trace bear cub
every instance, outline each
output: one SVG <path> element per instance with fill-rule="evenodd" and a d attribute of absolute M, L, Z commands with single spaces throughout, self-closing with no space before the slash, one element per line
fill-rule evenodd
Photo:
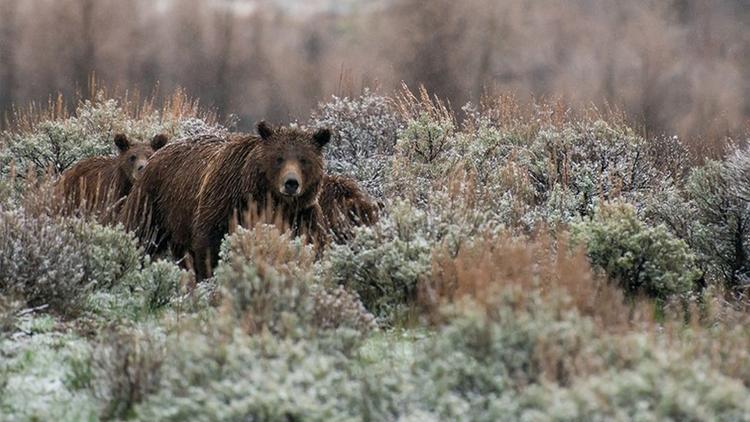
<path fill-rule="evenodd" d="M 114 143 L 118 151 L 118 155 L 111 157 L 93 157 L 82 160 L 63 173 L 57 185 L 58 193 L 65 201 L 66 206 L 69 210 L 98 211 L 106 210 L 129 193 L 134 183 L 140 176 L 153 153 L 163 147 L 168 141 L 167 135 L 161 134 L 156 135 L 149 143 L 131 141 L 125 134 L 117 134 L 114 138 Z"/>

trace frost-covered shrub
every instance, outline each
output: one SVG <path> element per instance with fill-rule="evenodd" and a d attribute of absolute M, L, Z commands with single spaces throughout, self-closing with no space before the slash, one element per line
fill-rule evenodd
<path fill-rule="evenodd" d="M 410 204 L 404 202 L 394 206 L 390 214 L 382 217 L 377 224 L 371 227 L 355 228 L 356 236 L 350 243 L 342 245 L 332 245 L 325 258 L 324 269 L 325 277 L 332 283 L 342 285 L 358 293 L 366 308 L 380 318 L 388 322 L 403 313 L 416 296 L 417 282 L 430 268 L 431 241 L 432 237 L 428 216 L 425 212 L 411 208 Z"/>
<path fill-rule="evenodd" d="M 400 118 L 387 98 L 365 90 L 361 96 L 354 98 L 340 98 L 334 96 L 329 103 L 321 104 L 313 114 L 311 121 L 312 126 L 330 128 L 335 134 L 330 146 L 326 148 L 325 155 L 328 172 L 353 177 L 372 195 L 378 198 L 382 198 L 384 180 L 389 170 L 398 131 L 402 123 Z"/>
<path fill-rule="evenodd" d="M 169 353 L 162 366 L 160 389 L 134 408 L 137 419 L 144 420 L 180 421 L 185 419 L 202 421 L 217 420 L 355 420 L 363 418 L 369 411 L 363 404 L 369 393 L 350 367 L 350 361 L 340 353 L 333 352 L 313 339 L 299 341 L 253 336 L 235 333 L 228 338 L 208 336 L 193 332 L 187 332 L 172 338 L 168 345 Z"/>
<path fill-rule="evenodd" d="M 113 329 L 102 337 L 99 344 L 93 352 L 92 357 L 93 382 L 92 387 L 94 394 L 102 403 L 101 416 L 106 419 L 123 419 L 132 415 L 134 406 L 144 400 L 159 387 L 162 366 L 165 358 L 165 339 L 163 334 L 147 326 Z"/>
<path fill-rule="evenodd" d="M 15 327 L 18 312 L 21 310 L 23 304 L 19 301 L 15 300 L 8 295 L 2 295 L 0 298 L 0 342 L 7 334 L 8 336 Z M 0 391 L 3 389 L 0 386 Z"/>
<path fill-rule="evenodd" d="M 142 253 L 133 234 L 126 232 L 121 226 L 113 227 L 102 226 L 96 223 L 78 221 L 72 225 L 76 237 L 84 248 L 78 252 L 85 258 L 86 263 L 85 270 L 85 277 L 94 283 L 93 289 L 104 289 L 112 287 L 123 279 L 128 274 L 140 269 L 141 265 L 140 261 Z"/>
<path fill-rule="evenodd" d="M 686 196 L 693 212 L 691 220 L 691 231 L 688 240 L 704 261 L 711 274 L 723 280 L 727 287 L 734 288 L 750 285 L 750 205 L 741 195 L 742 175 L 732 171 L 722 162 L 710 161 L 703 166 L 693 169 L 685 186 Z"/>
<path fill-rule="evenodd" d="M 685 293 L 693 289 L 700 274 L 695 265 L 695 258 L 688 248 L 686 243 L 672 235 L 664 225 L 650 227 L 639 220 L 632 206 L 616 203 L 600 205 L 596 210 L 593 217 L 574 224 L 572 228 L 573 241 L 585 247 L 591 262 L 605 271 L 609 278 L 619 283 L 628 294 L 644 293 L 652 297 L 664 299 L 671 295 Z"/>
<path fill-rule="evenodd" d="M 91 156 L 108 155 L 114 152 L 113 136 L 117 133 L 124 133 L 131 138 L 146 140 L 161 132 L 172 137 L 191 136 L 201 134 L 226 134 L 226 128 L 213 122 L 213 118 L 204 113 L 181 92 L 177 92 L 165 105 L 163 110 L 156 109 L 148 100 L 143 107 L 134 106 L 127 98 L 109 98 L 104 91 L 99 91 L 94 98 L 80 101 L 72 114 L 65 113 L 62 98 L 37 115 L 22 115 L 12 128 L 0 134 L 0 177 L 8 176 L 11 162 L 15 164 L 15 173 L 24 178 L 31 171 L 39 175 L 51 169 L 55 174 L 61 173 L 78 161 Z"/>
<path fill-rule="evenodd" d="M 167 309 L 177 304 L 183 305 L 183 300 L 191 299 L 183 290 L 183 286 L 191 281 L 191 273 L 181 269 L 174 263 L 162 260 L 153 262 L 146 256 L 143 265 L 126 274 L 120 282 L 110 288 L 93 292 L 86 301 L 86 310 L 93 316 L 105 321 L 141 321 L 153 316 L 158 316 L 162 310 Z"/>
<path fill-rule="evenodd" d="M 86 246 L 79 241 L 69 224 L 48 217 L 32 218 L 24 216 L 21 212 L 6 212 L 0 213 L 0 291 L 4 295 L 16 294 L 24 298 L 32 306 L 48 304 L 53 310 L 66 314 L 74 314 L 79 311 L 86 291 L 91 289 L 92 281 L 86 278 L 86 259 L 81 250 Z"/>
<path fill-rule="evenodd" d="M 595 376 L 578 380 L 567 388 L 541 388 L 529 393 L 529 402 L 536 401 L 539 408 L 533 413 L 552 415 L 565 420 L 711 420 L 734 421 L 747 420 L 750 410 L 750 390 L 738 380 L 724 376 L 701 360 L 687 360 L 659 350 L 652 350 L 646 357 L 634 363 L 632 368 L 614 370 Z"/>
<path fill-rule="evenodd" d="M 312 295 L 314 303 L 312 319 L 315 326 L 325 330 L 332 330 L 341 327 L 348 326 L 362 332 L 367 332 L 375 327 L 375 319 L 373 315 L 368 312 L 359 299 L 357 295 L 340 286 L 329 289 L 319 285 L 312 286 Z"/>
<path fill-rule="evenodd" d="M 283 234 L 274 226 L 260 225 L 251 230 L 239 228 L 237 232 L 227 238 L 222 246 L 221 260 L 216 270 L 216 282 L 221 290 L 226 308 L 232 319 L 238 321 L 247 333 L 256 334 L 267 332 L 283 337 L 296 337 L 312 335 L 321 330 L 349 329 L 365 332 L 373 328 L 373 318 L 364 309 L 355 295 L 337 291 L 316 284 L 312 277 L 311 266 L 313 254 L 309 246 L 305 246 L 300 240 L 292 241 L 289 234 Z"/>
<path fill-rule="evenodd" d="M 387 207 L 387 211 L 374 226 L 356 228 L 354 239 L 347 244 L 333 245 L 327 250 L 322 263 L 322 277 L 330 283 L 341 285 L 358 293 L 366 307 L 385 323 L 391 323 L 403 316 L 416 298 L 418 279 L 429 273 L 432 250 L 439 247 L 454 255 L 463 244 L 476 236 L 495 234 L 503 230 L 501 220 L 493 211 L 474 208 L 472 185 L 458 178 L 451 185 L 432 193 L 427 210 L 419 209 L 407 201 L 394 202 Z"/>
<path fill-rule="evenodd" d="M 161 260 L 153 263 L 149 262 L 137 276 L 139 279 L 136 285 L 143 289 L 144 293 L 144 300 L 145 308 L 152 312 L 156 311 L 168 305 L 177 298 L 181 291 L 181 281 L 189 278 L 188 273 L 171 262 Z"/>
<path fill-rule="evenodd" d="M 653 157 L 648 154 L 648 141 L 637 135 L 628 127 L 612 125 L 599 120 L 565 125 L 561 128 L 553 127 L 541 129 L 530 145 L 531 158 L 530 167 L 531 178 L 535 181 L 541 206 L 547 213 L 556 212 L 568 217 L 573 210 L 577 215 L 590 215 L 598 202 L 620 198 L 632 198 L 636 194 L 651 190 L 666 177 L 656 166 Z M 570 204 L 565 201 L 561 202 L 555 197 L 554 192 L 563 192 L 574 201 Z"/>
<path fill-rule="evenodd" d="M 461 173 L 473 180 L 471 194 L 474 208 L 494 211 L 499 220 L 512 227 L 532 228 L 540 223 L 551 224 L 568 223 L 580 216 L 590 215 L 598 202 L 620 198 L 639 204 L 672 177 L 682 176 L 675 166 L 683 162 L 687 154 L 679 139 L 665 138 L 654 143 L 639 136 L 629 127 L 619 124 L 587 119 L 554 124 L 545 120 L 513 119 L 499 124 L 477 111 L 463 127 L 458 127 L 452 117 L 423 111 L 410 117 L 399 135 L 388 186 L 387 195 L 407 198 L 423 209 L 433 208 L 429 202 L 434 192 L 449 184 Z"/>
<path fill-rule="evenodd" d="M 668 186 L 645 201 L 644 215 L 655 224 L 663 223 L 675 234 L 686 242 L 696 254 L 701 268 L 706 274 L 706 282 L 717 282 L 731 290 L 740 289 L 750 284 L 750 206 L 744 186 L 746 176 L 743 169 L 744 152 L 737 151 L 726 161 L 709 161 L 702 166 L 693 168 L 682 186 Z"/>
<path fill-rule="evenodd" d="M 90 156 L 110 154 L 114 149 L 112 138 L 116 130 L 121 130 L 123 123 L 123 112 L 115 100 L 102 100 L 94 102 L 88 101 L 81 103 L 76 113 L 78 117 L 63 117 L 56 119 L 43 120 L 21 131 L 7 131 L 2 133 L 4 147 L 0 149 L 0 169 L 7 171 L 11 163 L 15 163 L 17 174 L 23 176 L 34 170 L 39 174 L 50 169 L 56 173 L 61 173 L 81 159 Z M 8 176 L 4 172 L 1 176 Z"/>
<path fill-rule="evenodd" d="M 3 341 L 0 345 L 2 356 L 0 360 L 0 407 L 3 420 L 96 420 L 96 402 L 81 387 L 86 381 L 85 368 L 74 369 L 79 365 L 85 366 L 91 348 L 86 340 L 71 331 L 57 332 L 55 320 L 49 316 L 35 317 L 26 315 L 20 323 L 19 330 L 31 334 Z M 1 388 L 5 378 L 5 389 Z"/>
<path fill-rule="evenodd" d="M 441 420 L 496 420 L 497 414 L 490 418 L 487 412 L 492 404 L 503 403 L 505 413 L 513 413 L 514 403 L 525 387 L 547 381 L 566 383 L 575 375 L 576 362 L 585 351 L 593 336 L 592 325 L 575 314 L 565 315 L 558 319 L 552 313 L 541 308 L 532 310 L 528 313 L 514 311 L 508 306 L 491 315 L 474 314 L 457 317 L 422 344 L 414 359 L 412 384 L 420 386 L 409 399 L 409 407 L 418 407 L 433 412 Z M 554 353 L 544 354 L 545 348 L 552 349 Z"/>
<path fill-rule="evenodd" d="M 46 216 L 30 217 L 21 210 L 0 212 L 0 290 L 5 294 L 17 294 L 31 305 L 48 305 L 52 310 L 67 315 L 72 315 L 80 311 L 88 294 L 92 291 L 111 288 L 141 268 L 140 259 L 141 252 L 132 236 L 119 228 L 106 227 L 81 220 Z"/>
<path fill-rule="evenodd" d="M 219 137 L 223 137 L 227 135 L 228 131 L 224 126 L 214 123 L 210 123 L 203 119 L 196 117 L 192 117 L 184 119 L 178 121 L 175 133 L 175 137 L 194 137 L 208 135 Z"/>
<path fill-rule="evenodd" d="M 459 159 L 453 153 L 456 142 L 455 137 L 456 130 L 452 120 L 434 120 L 429 114 L 422 114 L 418 119 L 409 121 L 397 140 L 396 150 L 386 192 L 390 195 L 408 199 L 417 204 L 423 206 L 434 189 L 444 183 L 445 177 L 455 169 Z"/>

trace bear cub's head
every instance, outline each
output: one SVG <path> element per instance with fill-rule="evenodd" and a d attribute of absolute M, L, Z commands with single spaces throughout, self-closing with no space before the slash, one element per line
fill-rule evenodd
<path fill-rule="evenodd" d="M 265 176 L 271 195 L 286 203 L 304 206 L 312 204 L 316 199 L 324 173 L 323 147 L 331 140 L 331 131 L 327 129 L 319 129 L 313 132 L 309 132 L 294 128 L 275 128 L 265 122 L 260 122 L 257 126 L 257 130 L 260 137 L 260 170 Z"/>
<path fill-rule="evenodd" d="M 125 134 L 117 134 L 113 140 L 119 152 L 117 159 L 120 170 L 128 179 L 132 183 L 141 176 L 149 159 L 154 152 L 161 148 L 167 143 L 168 139 L 166 135 L 162 134 L 155 135 L 149 143 L 143 142 L 132 142 Z"/>

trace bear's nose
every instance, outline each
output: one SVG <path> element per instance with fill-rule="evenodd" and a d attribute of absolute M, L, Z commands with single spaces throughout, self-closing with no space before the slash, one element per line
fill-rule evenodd
<path fill-rule="evenodd" d="M 284 185 L 285 193 L 291 195 L 296 194 L 299 188 L 299 183 L 296 179 L 290 178 L 285 181 Z"/>
<path fill-rule="evenodd" d="M 145 167 L 145 165 L 141 164 L 142 165 L 138 165 L 137 170 L 137 171 L 142 172 Z"/>

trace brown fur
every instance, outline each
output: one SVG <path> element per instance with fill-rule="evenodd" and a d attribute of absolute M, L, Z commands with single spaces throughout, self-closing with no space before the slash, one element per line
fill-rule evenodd
<path fill-rule="evenodd" d="M 378 207 L 358 185 L 353 179 L 346 177 L 325 175 L 318 201 L 324 216 L 327 228 L 337 243 L 344 243 L 353 238 L 353 228 L 357 226 L 375 224 L 378 220 Z"/>
<path fill-rule="evenodd" d="M 170 246 L 175 257 L 180 259 L 189 252 L 198 279 L 209 277 L 217 261 L 221 240 L 228 231 L 233 217 L 270 210 L 297 235 L 307 234 L 309 240 L 321 247 L 327 242 L 317 199 L 324 172 L 322 148 L 330 139 L 330 132 L 324 129 L 311 134 L 297 129 L 273 128 L 261 122 L 257 127 L 260 135 L 232 136 L 228 139 L 209 136 L 170 145 L 154 157 L 126 202 L 123 217 L 128 228 L 135 231 L 138 236 L 150 242 L 148 250 L 154 252 Z M 295 176 L 299 191 L 295 196 L 286 196 L 280 191 L 285 185 L 290 171 L 300 173 Z"/>
<path fill-rule="evenodd" d="M 152 154 L 167 142 L 167 137 L 163 135 L 156 135 L 150 143 L 132 142 L 123 134 L 119 134 L 114 137 L 114 142 L 118 149 L 118 155 L 113 157 L 93 157 L 82 160 L 63 173 L 57 185 L 57 193 L 63 197 L 68 210 L 76 210 L 100 212 L 107 210 L 130 192 L 134 182 L 140 175 Z"/>

